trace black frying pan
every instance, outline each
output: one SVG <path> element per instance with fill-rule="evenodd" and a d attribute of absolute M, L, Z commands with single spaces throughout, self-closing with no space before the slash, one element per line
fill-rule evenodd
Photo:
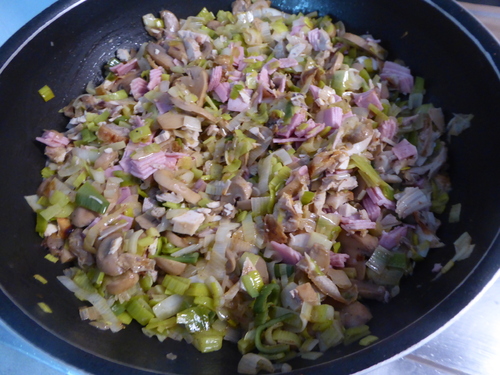
<path fill-rule="evenodd" d="M 34 216 L 22 197 L 34 193 L 40 181 L 39 172 L 44 163 L 43 150 L 34 140 L 46 127 L 63 129 L 67 120 L 57 111 L 82 92 L 89 79 L 100 80 L 102 66 L 118 47 L 133 47 L 148 38 L 141 25 L 141 16 L 165 7 L 182 17 L 197 13 L 204 5 L 213 11 L 229 8 L 230 0 L 159 1 L 113 0 L 63 0 L 49 8 L 7 42 L 0 51 L 0 129 L 1 133 L 0 164 L 1 188 L 0 257 L 0 315 L 14 329 L 47 352 L 91 373 L 122 374 L 139 374 L 146 370 L 163 373 L 186 374 L 234 374 L 240 356 L 235 345 L 226 343 L 220 352 L 200 355 L 192 346 L 172 341 L 160 343 L 141 334 L 138 324 L 115 334 L 96 330 L 80 320 L 77 308 L 82 304 L 55 279 L 64 267 L 42 259 L 45 253 L 34 230 Z M 427 100 L 445 109 L 445 113 L 474 113 L 473 127 L 451 141 L 449 162 L 453 186 L 450 203 L 462 202 L 462 221 L 457 224 L 444 224 L 439 234 L 447 246 L 431 252 L 426 261 L 418 266 L 413 277 L 403 281 L 401 294 L 389 304 L 370 304 L 375 319 L 371 322 L 372 332 L 382 340 L 365 349 L 355 346 L 333 348 L 317 361 L 291 361 L 296 373 L 341 374 L 362 370 L 397 354 L 428 336 L 448 321 L 476 296 L 500 267 L 500 243 L 497 238 L 500 220 L 500 166 L 499 149 L 500 129 L 498 118 L 500 47 L 493 37 L 459 6 L 451 1 L 395 0 L 278 0 L 273 5 L 290 12 L 317 10 L 344 21 L 349 30 L 356 33 L 371 32 L 391 53 L 390 59 L 402 58 L 414 73 L 426 78 Z M 467 229 L 477 246 L 469 260 L 459 262 L 447 275 L 431 283 L 433 263 L 443 263 L 453 255 L 452 242 Z M 56 98 L 44 104 L 36 91 L 47 83 L 54 90 Z M 42 300 L 54 310 L 52 314 L 43 314 L 36 304 Z M 34 274 L 42 274 L 50 282 L 44 286 L 32 278 Z M 164 356 L 171 352 L 178 354 L 177 360 L 169 361 Z"/>

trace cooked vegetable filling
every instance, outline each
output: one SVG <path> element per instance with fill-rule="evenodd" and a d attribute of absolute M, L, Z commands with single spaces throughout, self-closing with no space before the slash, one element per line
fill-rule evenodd
<path fill-rule="evenodd" d="M 425 80 L 413 76 L 404 62 L 386 60 L 387 52 L 372 35 L 354 35 L 328 16 L 288 14 L 272 8 L 264 1 L 235 0 L 232 12 L 202 9 L 198 15 L 181 20 L 167 10 L 142 17 L 147 31 L 154 39 L 135 50 L 120 49 L 105 67 L 106 79 L 96 87 L 90 82 L 86 93 L 74 99 L 63 111 L 70 119 L 65 132 L 47 130 L 37 140 L 44 143 L 48 161 L 42 172 L 43 181 L 35 195 L 25 198 L 38 216 L 36 227 L 52 259 L 74 264 L 58 279 L 80 299 L 91 302 L 79 312 L 96 327 L 117 332 L 135 320 L 147 336 L 186 341 L 202 352 L 218 351 L 226 340 L 236 343 L 243 356 L 237 371 L 249 374 L 289 370 L 288 360 L 298 357 L 315 360 L 333 346 L 358 342 L 365 347 L 377 341 L 368 324 L 372 317 L 365 300 L 387 302 L 399 293 L 399 283 L 431 249 L 444 246 L 435 233 L 441 224 L 434 214 L 443 212 L 448 201 L 449 178 L 441 172 L 448 148 L 441 138 L 447 128 L 442 110 L 424 102 Z M 464 234 L 455 244 L 458 252 L 442 272 L 472 252 L 471 237 Z M 459 115 L 450 124 L 451 136 L 468 127 L 471 116 Z"/>

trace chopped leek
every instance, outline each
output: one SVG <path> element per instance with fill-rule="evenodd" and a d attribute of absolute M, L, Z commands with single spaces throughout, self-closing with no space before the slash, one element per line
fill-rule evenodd
<path fill-rule="evenodd" d="M 43 284 L 47 284 L 48 282 L 44 277 L 38 274 L 35 274 L 33 277 L 38 281 Z"/>
<path fill-rule="evenodd" d="M 127 304 L 126 310 L 130 316 L 142 325 L 146 326 L 149 322 L 155 316 L 151 308 L 145 299 L 141 296 L 136 296 L 131 298 L 131 299 Z"/>
<path fill-rule="evenodd" d="M 364 337 L 369 335 L 370 333 L 369 327 L 366 325 L 362 325 L 360 326 L 354 327 L 346 329 L 345 334 L 344 341 L 344 345 L 348 345 L 361 339 Z"/>
<path fill-rule="evenodd" d="M 115 92 L 99 96 L 97 97 L 100 99 L 106 101 L 110 101 L 126 99 L 128 96 L 127 92 L 124 90 L 120 90 Z"/>
<path fill-rule="evenodd" d="M 162 284 L 166 289 L 174 294 L 183 295 L 188 289 L 191 283 L 190 279 L 185 278 L 183 277 L 171 275 L 166 275 L 162 283 Z"/>
<path fill-rule="evenodd" d="M 38 305 L 43 312 L 47 313 L 51 313 L 53 312 L 51 308 L 45 303 L 43 302 L 39 302 Z"/>
<path fill-rule="evenodd" d="M 220 350 L 222 346 L 223 340 L 223 335 L 219 332 L 215 330 L 211 329 L 210 330 L 197 332 L 193 334 L 193 345 L 202 353 L 207 353 Z"/>
<path fill-rule="evenodd" d="M 88 182 L 87 182 L 79 188 L 76 195 L 75 201 L 76 205 L 83 207 L 95 212 L 103 214 L 105 213 L 110 203 L 105 197 L 101 194 Z"/>
<path fill-rule="evenodd" d="M 176 315 L 177 319 L 177 324 L 184 324 L 189 333 L 194 333 L 202 331 L 208 331 L 210 328 L 211 317 L 212 313 L 207 307 L 203 306 L 197 306 L 186 309 L 180 312 Z"/>
<path fill-rule="evenodd" d="M 38 91 L 40 95 L 43 99 L 46 102 L 54 98 L 55 96 L 53 92 L 49 86 L 47 84 L 40 89 Z"/>
<path fill-rule="evenodd" d="M 387 198 L 392 200 L 394 197 L 394 192 L 392 187 L 384 181 L 371 165 L 367 158 L 358 154 L 353 154 L 355 155 L 351 155 L 351 159 L 357 168 L 360 175 L 369 187 L 379 186 L 386 197 Z"/>
<path fill-rule="evenodd" d="M 315 193 L 310 191 L 305 191 L 302 196 L 301 199 L 301 203 L 304 205 L 306 205 L 312 202 L 315 196 Z"/>
<path fill-rule="evenodd" d="M 50 254 L 46 254 L 44 258 L 48 260 L 53 263 L 56 263 L 59 259 L 59 258 Z"/>
<path fill-rule="evenodd" d="M 248 273 L 248 274 L 241 276 L 241 280 L 243 285 L 245 289 L 252 298 L 258 297 L 260 291 L 264 285 L 263 279 L 258 271 L 254 270 Z"/>

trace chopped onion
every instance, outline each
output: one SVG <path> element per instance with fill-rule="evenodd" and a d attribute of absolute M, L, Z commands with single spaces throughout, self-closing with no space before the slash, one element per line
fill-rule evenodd
<path fill-rule="evenodd" d="M 81 288 L 72 280 L 66 276 L 58 276 L 57 278 L 64 286 L 75 294 L 79 299 L 88 301 L 92 304 L 102 317 L 105 322 L 109 323 L 109 327 L 112 332 L 117 332 L 123 328 L 122 324 L 112 311 L 106 300 L 96 292 L 90 292 Z"/>
<path fill-rule="evenodd" d="M 292 163 L 293 161 L 292 157 L 290 155 L 284 148 L 280 148 L 271 155 L 273 155 L 277 157 L 282 163 L 283 165 L 287 165 Z"/>
<path fill-rule="evenodd" d="M 176 257 L 182 256 L 188 254 L 193 253 L 201 249 L 202 245 L 200 244 L 194 244 L 189 246 L 188 246 L 171 254 L 171 256 Z"/>
<path fill-rule="evenodd" d="M 243 355 L 238 364 L 238 370 L 237 368 L 238 373 L 245 374 L 258 374 L 259 370 L 263 370 L 270 373 L 274 372 L 274 367 L 271 361 L 263 356 L 252 353 L 248 353 Z"/>

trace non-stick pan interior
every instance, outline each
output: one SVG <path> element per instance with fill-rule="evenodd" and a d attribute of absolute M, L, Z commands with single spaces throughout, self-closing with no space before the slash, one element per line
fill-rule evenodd
<path fill-rule="evenodd" d="M 11 53 L 47 21 L 51 21 L 4 65 L 0 65 L 1 140 L 0 159 L 2 214 L 0 226 L 1 262 L 0 285 L 17 307 L 1 296 L 0 313 L 10 325 L 48 352 L 92 373 L 123 373 L 124 369 L 119 363 L 133 368 L 172 374 L 234 374 L 240 356 L 235 345 L 226 343 L 221 351 L 203 355 L 189 345 L 171 341 L 160 343 L 143 335 L 138 324 L 116 334 L 92 328 L 78 317 L 79 301 L 55 279 L 65 267 L 43 260 L 45 253 L 34 230 L 35 218 L 22 196 L 34 193 L 40 181 L 39 171 L 44 165 L 43 148 L 33 140 L 48 128 L 63 129 L 68 121 L 57 111 L 82 92 L 89 80 L 99 81 L 102 77 L 102 67 L 117 48 L 137 46 L 149 38 L 142 26 L 141 15 L 166 8 L 184 18 L 206 7 L 210 10 L 230 9 L 230 1 L 179 1 L 87 0 L 61 15 L 62 11 L 77 1 L 60 1 L 18 33 L 1 51 L 0 64 L 4 64 Z M 496 112 L 500 83 L 498 75 L 500 49 L 491 36 L 457 5 L 445 0 L 434 3 L 416 0 L 400 1 L 340 0 L 274 1 L 275 6 L 289 12 L 318 11 L 344 21 L 348 30 L 358 34 L 371 33 L 391 52 L 390 59 L 401 58 L 415 74 L 426 78 L 426 99 L 443 108 L 448 118 L 454 113 L 474 113 L 473 126 L 458 137 L 453 137 L 449 150 L 449 170 L 453 185 L 450 204 L 462 203 L 462 221 L 448 225 L 445 212 L 440 236 L 447 246 L 433 251 L 417 268 L 413 276 L 402 283 L 401 294 L 388 304 L 375 303 L 370 306 L 375 317 L 371 323 L 372 332 L 382 340 L 364 350 L 355 345 L 335 348 L 315 362 L 292 361 L 293 369 L 317 374 L 348 373 L 366 368 L 392 356 L 423 339 L 449 320 L 477 294 L 500 266 L 500 248 L 495 242 L 500 221 L 498 180 L 500 173 L 497 144 L 500 134 Z M 432 283 L 434 263 L 443 263 L 454 254 L 452 242 L 465 231 L 470 232 L 476 247 L 470 259 L 458 263 L 447 275 Z M 36 91 L 46 84 L 52 88 L 57 97 L 45 104 Z M 449 13 L 471 29 L 473 38 L 443 12 Z M 36 304 L 43 301 L 53 309 L 53 314 L 43 314 Z M 39 273 L 49 281 L 47 285 L 40 284 L 32 277 Z M 166 360 L 166 353 L 175 353 L 179 357 L 174 361 Z M 19 309 L 36 322 L 31 322 Z"/>

